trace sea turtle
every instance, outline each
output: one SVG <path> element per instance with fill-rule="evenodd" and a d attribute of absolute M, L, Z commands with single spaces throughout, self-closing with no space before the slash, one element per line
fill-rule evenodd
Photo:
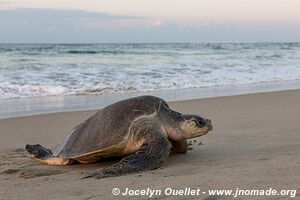
<path fill-rule="evenodd" d="M 123 174 L 144 171 L 159 168 L 168 156 L 171 148 L 176 152 L 184 154 L 187 150 L 187 143 L 186 139 L 197 137 L 205 134 L 212 130 L 212 124 L 210 120 L 196 115 L 184 115 L 169 108 L 168 104 L 163 99 L 152 96 L 141 96 L 117 102 L 102 109 L 74 128 L 69 135 L 51 150 L 44 147 L 38 144 L 25 146 L 29 153 L 33 154 L 35 158 L 44 163 L 50 165 L 68 165 L 75 162 L 84 163 L 92 163 L 110 157 L 124 157 L 119 162 L 111 166 L 92 173 L 85 177 L 96 177 L 115 176 Z"/>

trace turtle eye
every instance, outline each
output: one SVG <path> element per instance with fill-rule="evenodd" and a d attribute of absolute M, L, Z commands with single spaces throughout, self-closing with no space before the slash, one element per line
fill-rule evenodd
<path fill-rule="evenodd" d="M 205 119 L 201 118 L 200 118 L 196 120 L 197 125 L 202 128 L 203 127 L 207 124 L 206 123 Z"/>

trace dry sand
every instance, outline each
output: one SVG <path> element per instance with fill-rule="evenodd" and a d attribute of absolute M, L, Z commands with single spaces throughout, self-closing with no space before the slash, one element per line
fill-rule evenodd
<path fill-rule="evenodd" d="M 79 180 L 83 174 L 113 163 L 109 162 L 90 164 L 77 164 L 63 167 L 55 166 L 46 166 L 32 159 L 24 150 L 24 145 L 28 143 L 39 143 L 47 147 L 53 145 L 78 123 L 96 111 L 90 111 L 49 114 L 0 120 L 0 174 L 0 199 L 121 199 L 125 197 L 112 195 L 111 190 L 116 187 L 124 191 L 127 187 L 131 189 L 141 189 L 145 188 L 162 189 L 168 187 L 184 189 L 186 187 L 199 188 L 203 191 L 210 189 L 267 189 L 271 188 L 278 189 L 297 189 L 300 193 L 300 90 L 288 91 L 193 100 L 170 103 L 171 107 L 183 113 L 193 113 L 203 115 L 212 119 L 214 126 L 214 132 L 203 137 L 197 138 L 190 151 L 186 154 L 171 155 L 165 164 L 163 168 L 148 172 L 98 180 L 94 179 Z M 209 196 L 202 194 L 198 196 L 178 197 L 178 199 L 234 199 L 224 196 Z M 288 197 L 274 196 L 272 197 L 240 197 L 235 199 L 289 199 Z M 174 196 L 157 196 L 152 199 L 174 199 Z M 300 199 L 299 193 L 294 199 Z M 130 199 L 142 199 L 134 196 Z M 198 145 L 201 140 L 202 144 Z"/>

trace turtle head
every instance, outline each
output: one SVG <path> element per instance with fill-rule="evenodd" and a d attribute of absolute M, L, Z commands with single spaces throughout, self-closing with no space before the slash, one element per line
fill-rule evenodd
<path fill-rule="evenodd" d="M 211 120 L 205 118 L 197 115 L 181 115 L 182 119 L 180 122 L 180 130 L 181 128 L 183 135 L 184 133 L 184 138 L 188 139 L 191 138 L 198 137 L 206 134 L 213 129 L 212 123 Z"/>
<path fill-rule="evenodd" d="M 166 132 L 169 138 L 169 139 L 177 141 L 178 140 L 187 139 L 201 136 L 206 134 L 213 129 L 212 123 L 211 120 L 205 118 L 200 116 L 196 115 L 189 114 L 185 115 L 171 109 L 169 107 L 166 103 L 160 103 L 159 106 L 158 110 L 157 115 L 163 124 L 164 124 Z"/>

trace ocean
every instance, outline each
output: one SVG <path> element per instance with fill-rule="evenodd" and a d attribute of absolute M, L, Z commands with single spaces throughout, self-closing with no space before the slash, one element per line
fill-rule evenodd
<path fill-rule="evenodd" d="M 165 44 L 0 44 L 0 98 L 5 99 L 25 97 L 60 96 L 140 92 L 213 87 L 220 86 L 235 86 L 270 82 L 293 81 L 300 79 L 300 43 L 182 43 L 176 44 L 169 43 Z"/>

